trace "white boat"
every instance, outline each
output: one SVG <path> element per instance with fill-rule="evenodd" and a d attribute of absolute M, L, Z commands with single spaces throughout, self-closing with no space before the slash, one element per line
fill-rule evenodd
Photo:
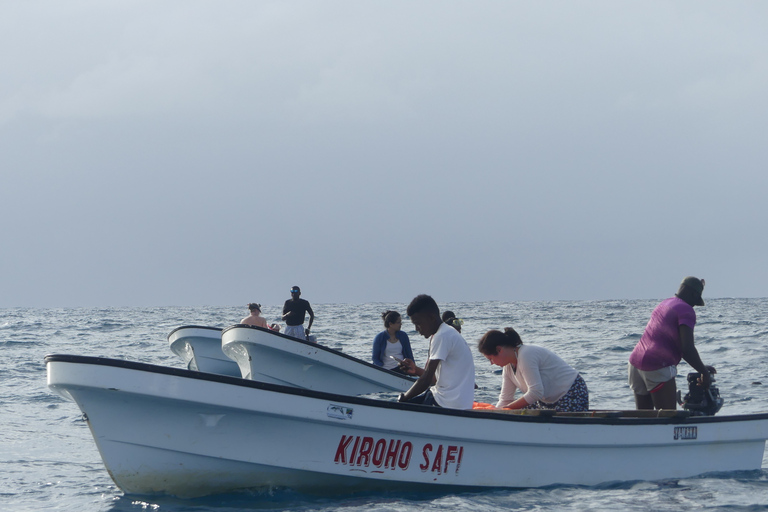
<path fill-rule="evenodd" d="M 561 484 L 593 485 L 607 482 L 682 478 L 713 472 L 760 469 L 768 433 L 768 413 L 731 416 L 692 416 L 686 411 L 659 411 L 670 417 L 643 417 L 642 411 L 525 415 L 488 411 L 463 411 L 346 396 L 148 364 L 82 356 L 52 355 L 46 357 L 49 388 L 75 401 L 86 418 L 108 472 L 119 487 L 128 494 L 166 494 L 188 497 L 246 489 L 285 487 L 305 492 L 335 493 L 369 489 L 423 489 L 497 487 L 534 487 Z"/>
<path fill-rule="evenodd" d="M 240 370 L 236 363 L 224 355 L 221 348 L 221 328 L 191 325 L 179 327 L 170 332 L 167 337 L 170 349 L 181 358 L 188 369 L 203 372 L 240 377 Z"/>
<path fill-rule="evenodd" d="M 359 395 L 389 391 L 405 392 L 411 387 L 415 379 L 377 366 L 339 351 L 311 342 L 298 339 L 266 329 L 242 324 L 223 329 L 221 336 L 221 351 L 238 364 L 242 378 L 346 395 Z"/>

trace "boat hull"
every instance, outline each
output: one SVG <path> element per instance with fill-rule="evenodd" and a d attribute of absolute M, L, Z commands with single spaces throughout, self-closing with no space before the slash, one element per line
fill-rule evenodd
<path fill-rule="evenodd" d="M 169 333 L 168 338 L 169 348 L 183 360 L 187 368 L 191 370 L 230 376 L 240 377 L 240 370 L 238 364 L 230 359 L 221 350 L 221 328 L 201 326 L 182 326 Z"/>
<path fill-rule="evenodd" d="M 614 481 L 647 480 L 688 477 L 710 472 L 760 469 L 768 431 L 768 414 L 723 417 L 597 418 L 562 416 L 524 416 L 497 412 L 461 411 L 343 396 L 178 369 L 99 358 L 59 355 L 46 357 L 49 387 L 76 402 L 86 417 L 106 467 L 116 484 L 128 494 L 167 494 L 188 497 L 247 489 L 287 487 L 306 492 L 337 492 L 347 490 L 442 486 L 463 487 L 534 487 L 561 484 L 591 485 Z"/>
<path fill-rule="evenodd" d="M 415 379 L 395 373 L 333 349 L 257 327 L 245 325 L 236 325 L 223 330 L 221 336 L 221 346 L 223 353 L 238 364 L 242 378 L 345 395 L 359 395 L 383 392 L 406 392 L 413 384 Z"/>

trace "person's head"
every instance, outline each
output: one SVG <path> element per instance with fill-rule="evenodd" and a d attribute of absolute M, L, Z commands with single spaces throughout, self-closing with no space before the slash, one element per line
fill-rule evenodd
<path fill-rule="evenodd" d="M 414 325 L 417 331 L 426 338 L 428 338 L 437 332 L 442 321 L 440 315 L 439 307 L 433 298 L 429 295 L 421 294 L 414 298 L 409 305 L 407 309 L 407 313 Z"/>
<path fill-rule="evenodd" d="M 456 318 L 455 313 L 449 310 L 442 313 L 442 321 L 447 324 L 453 327 L 458 331 L 461 332 L 461 325 L 464 323 L 460 319 Z"/>
<path fill-rule="evenodd" d="M 489 358 L 498 354 L 504 348 L 516 348 L 522 345 L 522 341 L 518 333 L 512 327 L 506 327 L 503 332 L 498 330 L 490 330 L 481 337 L 478 343 L 478 350 L 484 355 Z"/>
<path fill-rule="evenodd" d="M 257 313 L 261 313 L 261 305 L 257 303 L 250 303 L 247 305 L 251 313 L 252 314 Z"/>
<path fill-rule="evenodd" d="M 293 286 L 290 291 L 292 299 L 297 299 L 300 297 L 301 293 L 299 286 Z"/>
<path fill-rule="evenodd" d="M 679 298 L 683 300 L 692 306 L 704 306 L 704 301 L 702 295 L 705 283 L 704 279 L 700 279 L 692 276 L 688 276 L 683 279 L 676 295 Z"/>
<path fill-rule="evenodd" d="M 385 329 L 389 329 L 391 325 L 399 330 L 402 323 L 402 319 L 400 314 L 396 311 L 388 310 L 382 313 L 382 317 L 384 324 Z"/>

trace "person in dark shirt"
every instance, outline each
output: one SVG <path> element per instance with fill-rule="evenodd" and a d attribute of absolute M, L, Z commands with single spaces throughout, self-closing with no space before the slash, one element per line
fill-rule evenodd
<path fill-rule="evenodd" d="M 301 291 L 298 286 L 291 287 L 291 299 L 286 300 L 283 309 L 282 319 L 286 322 L 285 334 L 300 339 L 305 340 L 309 339 L 310 330 L 314 320 L 314 314 L 309 302 L 300 298 Z M 310 319 L 306 329 L 303 328 L 306 313 L 309 313 Z"/>

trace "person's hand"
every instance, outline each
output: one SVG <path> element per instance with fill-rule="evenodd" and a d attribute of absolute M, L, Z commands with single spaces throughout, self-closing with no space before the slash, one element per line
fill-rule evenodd
<path fill-rule="evenodd" d="M 308 328 L 306 329 L 305 330 L 305 334 L 307 338 L 308 341 L 309 339 L 310 333 L 310 329 Z"/>
<path fill-rule="evenodd" d="M 710 372 L 708 370 L 707 372 L 701 373 L 698 379 L 698 386 L 702 387 L 707 390 L 710 386 L 711 382 Z"/>
<path fill-rule="evenodd" d="M 410 375 L 415 375 L 416 371 L 416 366 L 414 361 L 410 359 L 406 358 L 399 365 L 401 369 Z"/>
<path fill-rule="evenodd" d="M 406 401 L 404 393 L 400 393 L 400 394 L 397 401 L 400 402 L 404 402 Z"/>

